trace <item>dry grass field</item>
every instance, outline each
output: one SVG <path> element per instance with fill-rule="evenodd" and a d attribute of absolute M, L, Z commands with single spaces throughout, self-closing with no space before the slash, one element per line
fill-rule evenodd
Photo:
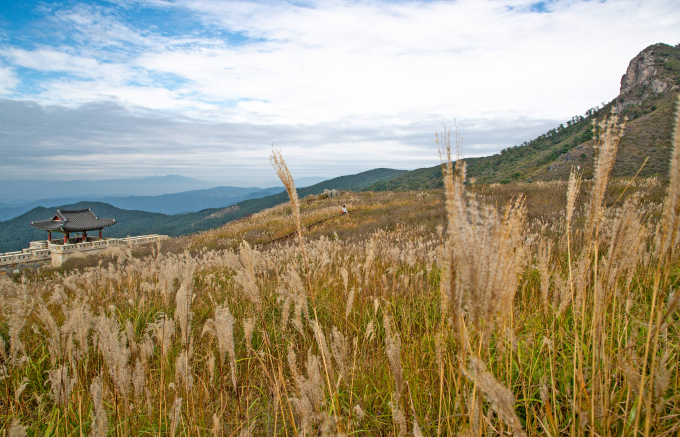
<path fill-rule="evenodd" d="M 0 279 L 0 430 L 4 436 L 124 436 L 377 435 L 680 436 L 680 332 L 679 313 L 680 141 L 676 133 L 670 183 L 653 179 L 609 180 L 619 136 L 615 125 L 606 125 L 599 145 L 595 179 L 582 182 L 575 171 L 569 182 L 495 185 L 466 185 L 464 163 L 451 163 L 449 134 L 439 136 L 445 161 L 445 191 L 344 194 L 334 199 L 299 199 L 208 232 L 171 240 L 152 247 L 113 251 L 98 259 L 73 259 L 65 268 Z M 294 193 L 285 164 L 276 152 L 272 161 L 290 193 Z M 352 212 L 306 229 L 306 225 L 338 214 L 344 203 Z M 297 230 L 303 237 L 269 242 Z"/>

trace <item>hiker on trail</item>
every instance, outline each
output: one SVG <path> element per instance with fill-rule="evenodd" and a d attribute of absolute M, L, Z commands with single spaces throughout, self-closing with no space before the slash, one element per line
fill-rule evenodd
<path fill-rule="evenodd" d="M 348 212 L 345 205 L 342 206 L 342 210 L 341 214 L 343 214 L 341 215 L 348 214 Z"/>

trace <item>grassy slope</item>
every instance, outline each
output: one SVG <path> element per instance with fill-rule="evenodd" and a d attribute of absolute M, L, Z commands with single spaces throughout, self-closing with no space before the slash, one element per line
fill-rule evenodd
<path fill-rule="evenodd" d="M 135 210 L 126 210 L 114 207 L 106 203 L 96 202 L 82 202 L 58 207 L 64 209 L 74 209 L 91 207 L 96 214 L 102 217 L 115 218 L 119 223 L 104 230 L 104 235 L 110 237 L 120 237 L 155 233 L 176 236 L 212 229 L 235 219 L 287 202 L 289 198 L 284 190 L 282 193 L 256 199 L 246 200 L 235 204 L 239 207 L 232 212 L 213 218 L 207 218 L 223 208 L 213 208 L 186 214 L 168 215 Z M 30 227 L 30 221 L 46 219 L 52 215 L 55 208 L 38 207 L 20 216 L 0 223 L 0 252 L 19 250 L 28 246 L 29 242 L 46 238 L 46 232 Z M 339 177 L 297 190 L 300 197 L 321 193 L 326 189 L 353 190 L 357 191 L 377 181 L 389 179 L 406 172 L 402 170 L 377 169 L 357 174 Z"/>
<path fill-rule="evenodd" d="M 78 379 L 64 407 L 53 402 L 47 378 L 60 362 L 50 360 L 49 334 L 37 317 L 29 318 L 22 335 L 31 365 L 11 365 L 7 388 L 8 410 L 36 435 L 91 428 L 92 384 L 101 374 L 109 428 L 119 427 L 122 435 L 164 434 L 171 422 L 166 412 L 181 393 L 184 401 L 177 435 L 189 435 L 193 423 L 210 428 L 215 413 L 227 430 L 236 430 L 252 423 L 254 435 L 297 435 L 303 418 L 292 399 L 305 397 L 304 383 L 308 378 L 317 395 L 314 411 L 336 415 L 346 435 L 398 435 L 399 415 L 390 408 L 390 401 L 404 412 L 409 431 L 417 420 L 424 435 L 456 435 L 471 427 L 473 403 L 469 394 L 478 386 L 455 363 L 468 360 L 456 334 L 442 316 L 440 281 L 439 260 L 445 214 L 441 192 L 422 193 L 361 193 L 303 203 L 304 223 L 346 202 L 362 211 L 330 221 L 308 233 L 307 250 L 311 272 L 307 281 L 295 240 L 238 254 L 205 252 L 226 242 L 236 249 L 245 236 L 252 245 L 266 241 L 271 231 L 282 233 L 293 227 L 288 207 L 279 207 L 206 233 L 163 242 L 177 251 L 143 259 L 142 247 L 135 249 L 136 260 L 110 257 L 86 266 L 83 259 L 71 259 L 80 272 L 67 279 L 33 272 L 25 287 L 27 297 L 48 301 L 57 285 L 63 286 L 65 304 L 47 306 L 58 327 L 67 326 L 65 310 L 80 302 L 101 319 L 108 316 L 127 353 L 123 369 L 141 370 L 144 391 L 138 403 L 131 390 L 121 397 L 107 370 L 111 364 L 104 348 L 89 347 L 84 359 L 73 360 Z M 511 314 L 491 332 L 488 348 L 478 347 L 481 336 L 466 317 L 471 351 L 488 350 L 481 359 L 493 377 L 494 387 L 506 387 L 510 401 L 504 417 L 514 413 L 527 436 L 559 435 L 586 435 L 605 428 L 613 435 L 625 434 L 635 409 L 638 367 L 608 364 L 624 358 L 637 363 L 643 358 L 651 300 L 648 285 L 654 278 L 654 260 L 645 268 L 640 260 L 630 287 L 606 289 L 603 311 L 607 342 L 595 355 L 592 281 L 577 282 L 576 296 L 585 295 L 585 312 L 575 318 L 564 279 L 568 275 L 561 235 L 565 188 L 563 184 L 517 184 L 475 187 L 488 203 L 499 205 L 523 192 L 530 214 L 544 215 L 553 226 L 541 233 L 541 243 L 553 238 L 554 257 L 541 256 L 536 242 L 528 253 L 505 314 Z M 673 435 L 678 410 L 677 322 L 664 331 L 656 362 L 661 368 L 653 387 L 660 386 L 649 435 Z M 222 341 L 205 328 L 219 305 L 228 308 L 233 319 L 234 365 L 218 358 L 212 371 L 209 363 Z M 144 365 L 135 367 L 150 325 L 161 312 L 174 318 L 177 327 L 166 358 L 162 356 L 156 340 Z M 195 383 L 185 388 L 176 372 L 180 354 L 188 350 L 180 342 L 181 290 L 191 290 L 189 371 Z M 238 260 L 253 259 L 256 266 L 252 278 L 258 300 L 249 300 Z M 495 429 L 508 428 L 492 410 L 488 397 L 478 393 L 485 421 Z M 590 409 L 591 387 L 603 387 L 596 392 L 603 411 L 588 420 L 572 420 Z M 0 313 L 0 334 L 9 345 L 8 312 Z M 545 295 L 539 263 L 555 275 Z M 299 295 L 310 315 L 298 310 L 299 331 L 292 326 Z M 612 204 L 622 186 L 610 187 L 606 204 Z M 246 340 L 246 320 L 255 321 L 254 334 Z M 577 335 L 585 336 L 577 358 L 573 344 Z M 389 361 L 388 344 L 397 344 L 398 356 Z M 582 225 L 583 197 L 579 202 L 575 223 Z M 22 395 L 15 395 L 24 376 L 30 380 Z M 318 321 L 322 334 L 315 336 L 311 326 Z M 670 281 L 680 273 L 676 263 Z M 575 244 L 572 256 L 577 257 L 581 249 Z M 76 354 L 79 345 L 62 353 Z M 641 408 L 642 424 L 649 409 Z M 322 425 L 313 420 L 314 434 Z M 292 271 L 303 279 L 290 280 Z M 180 389 L 167 389 L 170 381 Z M 238 378 L 235 390 L 230 376 Z M 399 380 L 405 388 L 398 393 Z"/>
<path fill-rule="evenodd" d="M 592 124 L 610 113 L 617 100 L 640 103 L 626 106 L 621 115 L 628 119 L 625 135 L 621 142 L 613 176 L 620 177 L 635 175 L 647 156 L 649 160 L 641 172 L 642 176 L 667 176 L 676 92 L 669 92 L 656 95 L 644 86 L 636 86 L 590 116 L 580 118 L 569 126 L 554 129 L 539 137 L 522 145 L 506 149 L 500 153 L 487 157 L 467 159 L 468 175 L 475 178 L 478 183 L 509 182 L 515 180 L 544 180 L 567 179 L 572 165 L 580 166 L 587 178 L 592 176 L 593 148 Z M 393 179 L 380 182 L 365 189 L 373 191 L 396 191 L 438 188 L 442 186 L 441 171 L 439 165 L 428 168 L 418 169 Z M 672 84 L 680 85 L 680 46 L 657 45 L 653 47 L 658 75 Z"/>
<path fill-rule="evenodd" d="M 332 179 L 304 188 L 298 189 L 298 196 L 301 198 L 311 194 L 319 194 L 328 189 L 359 191 L 368 186 L 380 181 L 387 180 L 399 175 L 407 173 L 407 171 L 381 168 L 383 169 L 376 169 L 354 175 L 344 176 Z M 238 209 L 216 218 L 208 218 L 199 221 L 192 224 L 189 232 L 198 231 L 216 228 L 228 222 L 263 210 L 289 201 L 287 193 L 284 191 L 278 194 L 257 199 L 248 200 L 237 203 Z"/>

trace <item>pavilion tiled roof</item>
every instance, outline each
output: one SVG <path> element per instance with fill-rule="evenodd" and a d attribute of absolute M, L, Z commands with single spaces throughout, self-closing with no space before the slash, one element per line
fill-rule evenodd
<path fill-rule="evenodd" d="M 31 226 L 35 228 L 47 231 L 72 232 L 77 232 L 103 229 L 105 227 L 111 226 L 116 223 L 116 219 L 99 218 L 88 208 L 77 210 L 58 210 L 55 216 L 51 219 L 31 222 Z"/>

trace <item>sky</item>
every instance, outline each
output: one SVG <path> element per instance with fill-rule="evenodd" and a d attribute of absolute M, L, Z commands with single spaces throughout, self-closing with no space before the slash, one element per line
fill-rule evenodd
<path fill-rule="evenodd" d="M 621 79 L 631 59 L 647 46 L 661 42 L 673 45 L 680 44 L 680 3 L 675 0 L 542 1 L 504 0 L 412 1 L 250 1 L 192 0 L 29 1 L 0 0 L 0 179 L 106 179 L 178 174 L 226 185 L 269 186 L 276 178 L 269 162 L 272 145 L 281 151 L 295 177 L 334 177 L 382 167 L 408 169 L 432 166 L 440 162 L 434 135 L 445 126 L 461 130 L 464 156 L 486 156 L 530 139 L 617 96 Z"/>

